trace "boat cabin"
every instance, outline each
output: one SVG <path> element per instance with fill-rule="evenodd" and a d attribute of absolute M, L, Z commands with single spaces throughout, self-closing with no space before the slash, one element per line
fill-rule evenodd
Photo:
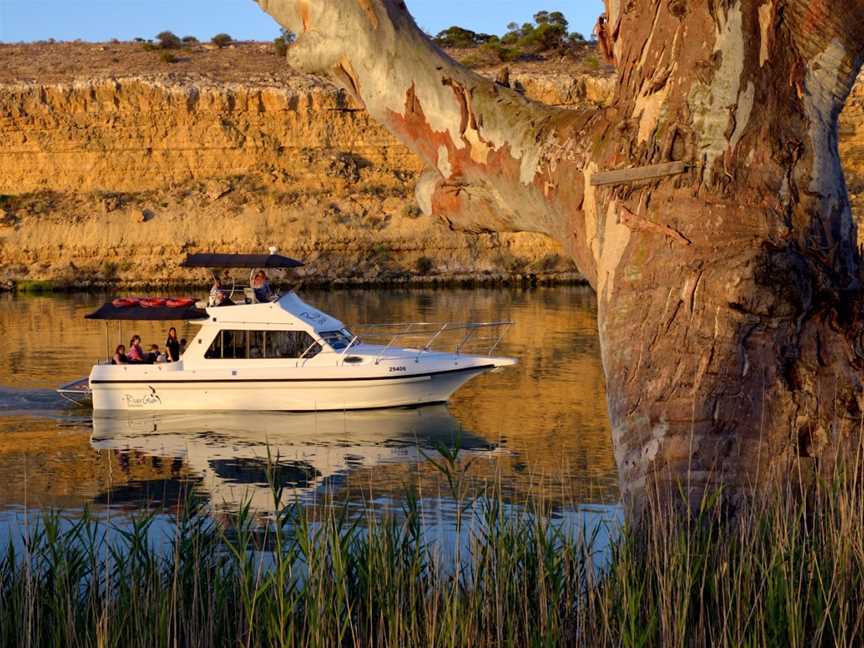
<path fill-rule="evenodd" d="M 338 320 L 312 307 L 291 292 L 269 303 L 254 303 L 230 306 L 208 307 L 206 319 L 191 321 L 201 325 L 201 330 L 187 349 L 184 360 L 309 360 L 324 352 L 343 353 L 357 342 L 357 338 Z"/>

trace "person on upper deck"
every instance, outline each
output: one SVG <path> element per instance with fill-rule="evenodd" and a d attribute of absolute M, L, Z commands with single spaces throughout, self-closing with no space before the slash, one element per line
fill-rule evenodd
<path fill-rule="evenodd" d="M 168 332 L 168 336 L 165 344 L 167 353 L 168 361 L 171 362 L 178 362 L 180 359 L 180 342 L 177 336 L 177 332 L 175 327 L 171 327 Z"/>
<path fill-rule="evenodd" d="M 128 359 L 126 353 L 126 349 L 124 345 L 121 344 L 116 347 L 115 353 L 112 359 L 112 364 L 117 365 L 128 364 Z"/>
<path fill-rule="evenodd" d="M 255 297 L 258 302 L 270 302 L 272 293 L 271 292 L 269 281 L 266 274 L 263 270 L 259 270 L 253 278 L 252 287 L 254 291 Z"/>
<path fill-rule="evenodd" d="M 135 334 L 130 341 L 129 350 L 127 357 L 129 363 L 144 363 L 146 360 L 141 344 L 141 336 Z"/>
<path fill-rule="evenodd" d="M 226 290 L 225 290 L 219 277 L 214 274 L 214 282 L 210 292 L 208 303 L 211 306 L 225 306 L 234 305 L 234 303 L 229 297 Z"/>
<path fill-rule="evenodd" d="M 224 300 L 225 295 L 219 277 L 214 275 L 214 281 L 210 291 L 208 302 L 210 306 L 219 306 Z"/>

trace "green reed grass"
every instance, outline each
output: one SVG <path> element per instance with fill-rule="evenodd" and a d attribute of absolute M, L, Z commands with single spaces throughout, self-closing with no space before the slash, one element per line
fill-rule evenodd
<path fill-rule="evenodd" d="M 402 514 L 358 519 L 336 505 L 313 509 L 295 504 L 281 506 L 282 493 L 274 486 L 275 515 L 264 525 L 247 505 L 219 524 L 191 498 L 171 522 L 168 546 L 154 547 L 154 515 L 141 515 L 119 530 L 87 515 L 71 521 L 49 512 L 24 532 L 23 549 L 7 548 L 0 562 L 0 642 L 5 646 L 667 646 L 855 646 L 864 638 L 864 505 L 861 470 L 841 467 L 831 482 L 818 482 L 803 500 L 789 484 L 743 508 L 732 518 L 722 489 L 706 498 L 695 516 L 654 500 L 648 503 L 640 525 L 613 530 L 611 549 L 601 552 L 598 531 L 562 529 L 538 500 L 511 507 L 498 484 L 469 501 L 456 454 L 445 454 L 435 461 L 460 505 L 455 525 L 470 538 L 466 546 L 446 555 L 424 531 L 421 499 L 408 489 Z"/>

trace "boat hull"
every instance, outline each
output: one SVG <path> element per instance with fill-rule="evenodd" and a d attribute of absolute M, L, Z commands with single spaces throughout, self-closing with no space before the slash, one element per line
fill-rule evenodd
<path fill-rule="evenodd" d="M 178 376 L 151 380 L 120 379 L 116 380 L 91 380 L 94 409 L 114 411 L 192 411 L 209 410 L 305 412 L 374 409 L 444 403 L 460 388 L 471 379 L 493 369 L 494 364 L 395 377 L 376 377 L 319 379 L 277 378 L 246 379 L 184 379 Z"/>

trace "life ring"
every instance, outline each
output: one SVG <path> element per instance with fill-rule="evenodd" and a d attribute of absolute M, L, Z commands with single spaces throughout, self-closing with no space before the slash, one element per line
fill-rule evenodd
<path fill-rule="evenodd" d="M 112 305 L 116 308 L 125 308 L 138 305 L 141 301 L 137 298 L 117 298 L 112 301 Z"/>
<path fill-rule="evenodd" d="M 160 307 L 165 306 L 167 300 L 163 298 L 145 298 L 140 301 L 140 306 L 147 308 L 156 307 Z"/>
<path fill-rule="evenodd" d="M 186 308 L 194 304 L 196 300 L 189 298 L 175 298 L 173 299 L 168 299 L 166 302 L 166 306 L 170 308 Z"/>

